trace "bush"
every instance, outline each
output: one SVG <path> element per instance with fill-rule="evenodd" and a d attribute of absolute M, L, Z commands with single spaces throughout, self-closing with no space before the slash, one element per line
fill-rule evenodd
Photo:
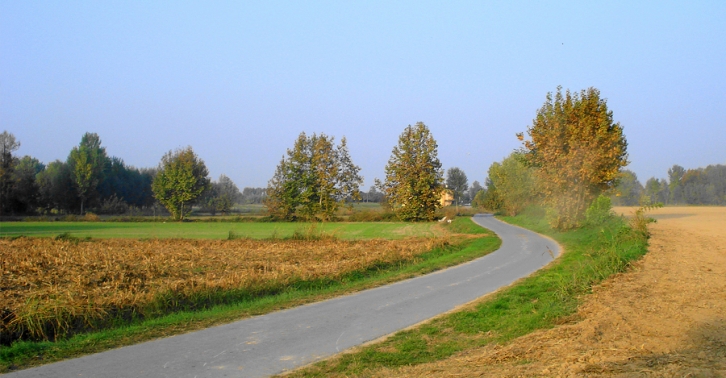
<path fill-rule="evenodd" d="M 612 210 L 611 199 L 602 194 L 594 200 L 586 211 L 585 218 L 585 225 L 591 227 L 600 225 L 606 222 L 615 216 Z"/>

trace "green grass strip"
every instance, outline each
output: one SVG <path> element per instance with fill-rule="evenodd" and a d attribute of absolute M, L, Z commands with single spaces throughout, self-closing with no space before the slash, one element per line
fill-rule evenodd
<path fill-rule="evenodd" d="M 382 285 L 438 270 L 465 262 L 492 252 L 499 248 L 501 241 L 498 237 L 476 225 L 469 218 L 457 218 L 449 227 L 452 232 L 480 234 L 489 233 L 489 235 L 434 249 L 418 256 L 415 260 L 375 266 L 347 274 L 336 280 L 301 281 L 282 289 L 277 294 L 245 299 L 235 303 L 216 306 L 210 309 L 198 311 L 184 311 L 115 328 L 96 332 L 76 335 L 69 338 L 53 342 L 20 341 L 8 346 L 0 346 L 0 372 L 6 372 L 88 354 L 158 338 L 200 329 L 274 311 Z"/>
<path fill-rule="evenodd" d="M 302 369 L 293 373 L 292 377 L 332 377 L 367 376 L 380 369 L 419 364 L 442 360 L 464 350 L 480 347 L 492 343 L 502 343 L 539 329 L 550 328 L 570 319 L 585 295 L 590 293 L 592 286 L 613 274 L 626 270 L 630 263 L 644 255 L 647 250 L 647 236 L 631 230 L 623 219 L 612 217 L 598 227 L 586 228 L 562 233 L 554 231 L 540 217 L 525 214 L 515 217 L 502 217 L 506 222 L 524 227 L 553 238 L 564 247 L 565 253 L 548 267 L 540 271 L 471 308 L 437 318 L 419 327 L 397 333 L 382 342 L 364 347 L 352 353 L 347 353 Z"/>

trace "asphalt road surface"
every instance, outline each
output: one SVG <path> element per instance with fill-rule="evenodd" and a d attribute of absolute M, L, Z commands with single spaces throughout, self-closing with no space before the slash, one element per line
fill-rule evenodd
<path fill-rule="evenodd" d="M 8 374 L 8 377 L 256 377 L 263 377 L 299 367 L 428 319 L 494 291 L 534 272 L 547 264 L 560 253 L 560 247 L 553 241 L 530 231 L 500 222 L 490 215 L 477 215 L 472 219 L 478 224 L 496 233 L 503 241 L 501 248 L 486 256 L 458 266 L 386 286 L 248 319 L 195 332 L 147 342 Z"/>

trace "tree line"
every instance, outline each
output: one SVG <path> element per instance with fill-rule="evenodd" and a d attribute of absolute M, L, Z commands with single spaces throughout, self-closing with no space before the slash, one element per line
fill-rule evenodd
<path fill-rule="evenodd" d="M 12 133 L 5 131 L 0 136 L 0 215 L 39 214 L 83 214 L 89 211 L 99 214 L 156 214 L 164 209 L 181 220 L 196 203 L 203 211 L 228 213 L 233 204 L 245 199 L 231 179 L 222 174 L 217 182 L 210 180 L 204 163 L 193 152 L 190 147 L 166 153 L 156 168 L 138 168 L 125 164 L 121 158 L 109 156 L 96 133 L 84 133 L 78 146 L 73 147 L 65 161 L 57 160 L 46 165 L 31 156 L 18 157 L 13 154 L 21 145 Z M 171 182 L 178 186 L 171 188 L 167 185 Z"/>
<path fill-rule="evenodd" d="M 447 192 L 456 205 L 470 203 L 476 206 L 515 215 L 532 204 L 544 207 L 551 225 L 559 230 L 582 226 L 587 210 L 600 195 L 610 196 L 615 204 L 625 205 L 661 202 L 668 204 L 726 204 L 726 171 L 719 165 L 687 170 L 677 165 L 668 171 L 669 180 L 650 179 L 643 187 L 633 172 L 623 169 L 627 164 L 627 144 L 623 130 L 597 89 L 591 88 L 573 93 L 558 86 L 556 94 L 549 93 L 527 132 L 517 134 L 522 146 L 500 162 L 490 165 L 484 188 L 476 180 L 469 188 L 466 174 L 456 166 L 445 172 L 438 158 L 438 146 L 427 126 L 421 122 L 406 127 L 393 148 L 382 180 L 377 179 L 367 193 L 360 190 L 363 179 L 348 150 L 345 137 L 337 145 L 334 136 L 301 133 L 283 156 L 266 188 L 245 188 L 241 193 L 230 178 L 223 175 L 216 181 L 211 180 L 204 162 L 188 147 L 167 152 L 156 168 L 139 169 L 128 166 L 119 158 L 108 157 L 97 134 L 86 133 L 64 162 L 58 160 L 46 166 L 32 157 L 17 158 L 12 154 L 20 145 L 7 131 L 0 135 L 2 158 L 0 169 L 0 214 L 31 212 L 49 213 L 91 209 L 100 213 L 118 211 L 125 208 L 156 209 L 160 204 L 176 219 L 183 220 L 195 206 L 213 214 L 229 212 L 235 203 L 263 203 L 273 218 L 285 220 L 330 220 L 339 209 L 360 201 L 381 203 L 404 221 L 428 221 L 436 218 L 436 210 L 444 206 Z"/>
<path fill-rule="evenodd" d="M 612 195 L 614 204 L 628 206 L 643 204 L 651 204 L 660 203 L 670 205 L 726 205 L 726 165 L 710 165 L 704 168 L 687 169 L 677 164 L 667 170 L 667 178 L 660 179 L 653 177 L 649 178 L 643 186 L 634 172 L 627 170 L 621 172 L 619 184 Z"/>

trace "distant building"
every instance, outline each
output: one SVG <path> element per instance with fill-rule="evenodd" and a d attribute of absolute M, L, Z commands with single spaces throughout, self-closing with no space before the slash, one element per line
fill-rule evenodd
<path fill-rule="evenodd" d="M 448 189 L 444 189 L 441 194 L 440 201 L 441 206 L 444 207 L 451 205 L 454 201 L 454 197 L 452 191 Z"/>

